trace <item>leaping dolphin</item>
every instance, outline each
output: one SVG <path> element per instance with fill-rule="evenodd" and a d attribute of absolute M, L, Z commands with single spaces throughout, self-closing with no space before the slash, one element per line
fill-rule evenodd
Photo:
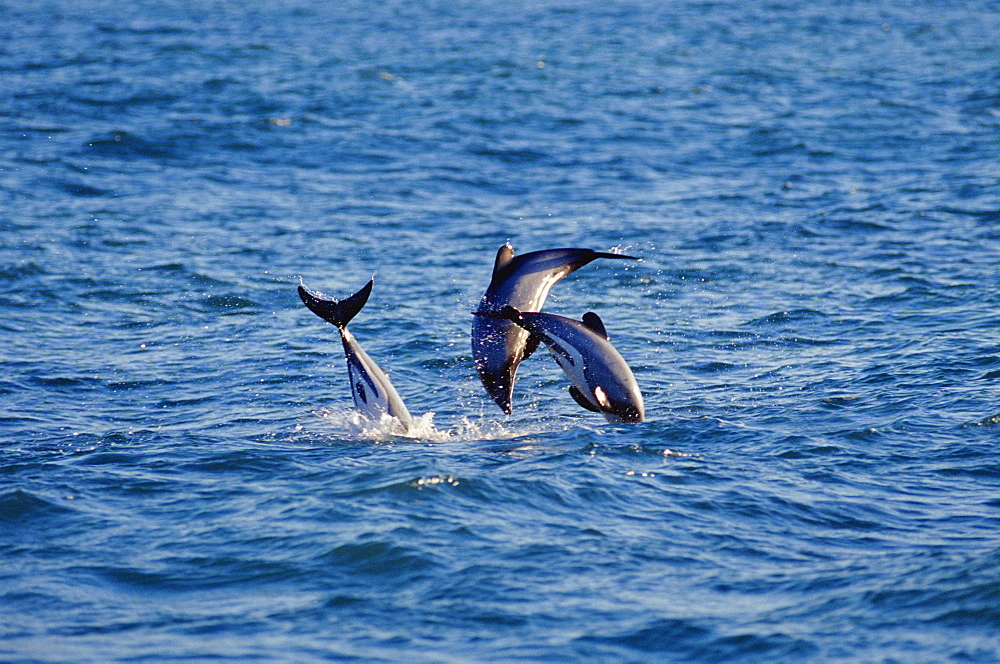
<path fill-rule="evenodd" d="M 355 407 L 367 417 L 377 421 L 384 415 L 395 417 L 408 429 L 412 422 L 412 417 L 384 371 L 366 354 L 347 327 L 348 322 L 353 319 L 366 303 L 373 286 L 372 279 L 363 288 L 353 295 L 340 301 L 324 298 L 300 285 L 297 290 L 304 304 L 313 312 L 338 328 L 342 339 Z"/>
<path fill-rule="evenodd" d="M 513 247 L 508 242 L 498 250 L 490 284 L 480 301 L 477 313 L 497 311 L 509 306 L 521 312 L 540 312 L 551 287 L 565 276 L 598 258 L 639 259 L 621 254 L 598 252 L 590 249 L 564 248 L 531 252 L 515 257 Z M 509 320 L 476 315 L 472 328 L 472 352 L 477 371 L 488 393 L 505 413 L 512 413 L 511 401 L 515 375 L 519 364 L 534 352 L 539 340 L 530 336 L 527 331 Z"/>
<path fill-rule="evenodd" d="M 539 312 L 522 312 L 511 306 L 506 306 L 500 311 L 476 312 L 477 319 L 488 320 L 506 319 L 528 332 L 535 341 L 544 343 L 571 381 L 570 393 L 577 403 L 588 410 L 601 413 L 610 423 L 642 422 L 644 418 L 644 405 L 642 396 L 632 371 L 620 354 L 611 344 L 603 322 L 595 312 L 585 313 L 581 322 L 565 317 Z"/>

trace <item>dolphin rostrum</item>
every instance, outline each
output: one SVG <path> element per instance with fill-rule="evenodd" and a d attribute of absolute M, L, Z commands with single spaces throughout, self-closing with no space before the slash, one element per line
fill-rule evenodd
<path fill-rule="evenodd" d="M 307 307 L 320 317 L 337 326 L 342 339 L 355 407 L 369 418 L 377 421 L 384 415 L 395 417 L 407 428 L 412 424 L 412 417 L 384 371 L 366 354 L 347 327 L 348 322 L 360 311 L 367 301 L 373 286 L 372 279 L 363 288 L 353 295 L 340 301 L 325 298 L 299 284 L 298 290 L 299 296 Z"/>
<path fill-rule="evenodd" d="M 644 421 L 644 405 L 642 396 L 632 371 L 620 354 L 610 343 L 603 321 L 593 312 L 585 313 L 581 322 L 565 317 L 539 312 L 522 312 L 511 306 L 506 306 L 501 311 L 476 312 L 477 318 L 509 320 L 525 330 L 535 339 L 544 343 L 571 381 L 570 393 L 577 403 L 588 410 L 601 413 L 611 423 Z"/>
<path fill-rule="evenodd" d="M 477 313 L 497 311 L 509 306 L 523 312 L 540 312 L 551 287 L 565 276 L 598 258 L 639 259 L 621 254 L 597 252 L 590 249 L 564 248 L 536 251 L 516 256 L 509 242 L 498 249 L 490 284 L 480 301 Z M 526 330 L 508 320 L 476 315 L 472 327 L 472 352 L 477 371 L 488 393 L 505 413 L 510 414 L 512 410 L 511 401 L 515 376 L 519 364 L 534 352 L 539 340 L 530 336 Z"/>

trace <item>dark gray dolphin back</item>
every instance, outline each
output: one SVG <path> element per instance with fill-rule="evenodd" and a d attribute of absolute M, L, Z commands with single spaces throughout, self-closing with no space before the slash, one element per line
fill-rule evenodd
<path fill-rule="evenodd" d="M 535 251 L 515 257 L 512 246 L 506 244 L 498 250 L 490 285 L 481 300 L 478 311 L 497 310 L 509 305 L 523 312 L 540 310 L 552 286 L 567 275 L 599 258 L 638 260 L 634 257 L 579 248 L 563 248 Z"/>
<path fill-rule="evenodd" d="M 477 312 L 496 311 L 510 305 L 523 312 L 540 311 L 552 286 L 567 275 L 599 258 L 608 258 L 638 260 L 634 257 L 579 248 L 562 248 L 536 251 L 517 256 L 508 243 L 498 250 L 490 283 L 479 304 Z M 488 317 L 475 316 L 472 327 L 472 348 L 474 361 L 481 381 L 489 394 L 505 413 L 510 413 L 513 387 L 518 365 L 537 348 L 538 340 L 530 336 L 527 331 L 508 320 Z"/>

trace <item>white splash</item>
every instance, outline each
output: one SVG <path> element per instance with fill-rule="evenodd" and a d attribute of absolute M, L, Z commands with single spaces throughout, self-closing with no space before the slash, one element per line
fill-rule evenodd
<path fill-rule="evenodd" d="M 474 421 L 464 416 L 451 428 L 438 428 L 433 421 L 435 412 L 428 412 L 414 418 L 408 428 L 395 418 L 386 414 L 376 421 L 353 409 L 335 409 L 323 408 L 314 412 L 331 428 L 342 434 L 357 438 L 378 441 L 408 439 L 417 442 L 442 443 L 468 441 L 503 441 L 543 433 L 551 432 L 551 424 L 536 423 L 534 427 L 526 423 L 520 423 L 515 427 L 494 420 Z"/>

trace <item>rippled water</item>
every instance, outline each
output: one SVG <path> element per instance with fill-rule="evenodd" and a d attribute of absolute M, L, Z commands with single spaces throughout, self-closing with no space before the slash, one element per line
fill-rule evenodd
<path fill-rule="evenodd" d="M 0 3 L 0 659 L 7 661 L 249 661 L 1000 662 L 1000 461 L 1000 92 L 1000 13 L 992 2 L 512 2 L 56 2 Z M 648 422 L 615 427 L 572 403 L 562 371 L 541 351 L 522 365 L 509 419 L 485 395 L 472 364 L 468 330 L 499 245 L 509 240 L 519 252 L 568 245 L 641 255 L 637 264 L 592 263 L 555 286 L 545 310 L 571 316 L 597 310 L 643 388 Z M 398 438 L 354 418 L 337 332 L 300 305 L 295 290 L 300 278 L 332 295 L 349 296 L 375 273 L 375 290 L 350 329 L 391 378 L 419 423 L 415 436 Z"/>

